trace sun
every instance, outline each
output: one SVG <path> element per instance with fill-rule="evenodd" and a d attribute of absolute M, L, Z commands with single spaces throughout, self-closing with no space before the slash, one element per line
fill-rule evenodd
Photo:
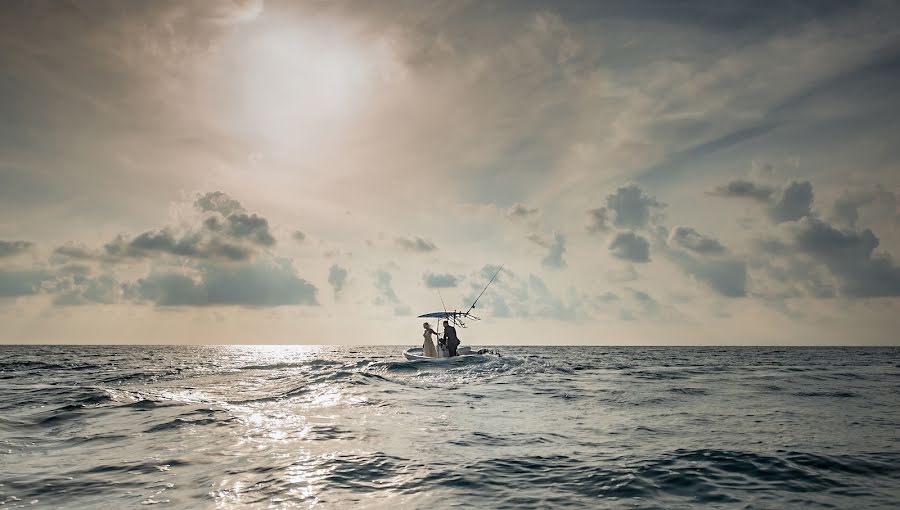
<path fill-rule="evenodd" d="M 296 146 L 340 125 L 355 113 L 363 104 L 372 76 L 372 57 L 345 35 L 328 27 L 298 26 L 272 28 L 253 34 L 246 43 L 238 76 L 240 103 L 243 118 L 250 131 L 266 142 L 278 146 L 287 145 Z"/>

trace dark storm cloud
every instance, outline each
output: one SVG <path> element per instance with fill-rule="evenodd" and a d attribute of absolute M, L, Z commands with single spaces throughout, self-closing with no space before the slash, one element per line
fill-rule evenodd
<path fill-rule="evenodd" d="M 648 195 L 636 184 L 631 184 L 621 187 L 606 197 L 606 208 L 614 213 L 613 223 L 618 227 L 637 229 L 646 227 L 651 219 L 653 210 L 665 206 L 653 197 Z"/>
<path fill-rule="evenodd" d="M 837 229 L 829 223 L 813 218 L 807 217 L 799 222 L 794 233 L 793 246 L 796 250 L 825 265 L 833 275 L 841 281 L 841 290 L 844 295 L 855 297 L 869 297 L 900 296 L 900 267 L 895 265 L 891 256 L 886 253 L 875 253 L 875 249 L 879 246 L 879 240 L 870 229 L 859 231 Z"/>
<path fill-rule="evenodd" d="M 348 276 L 348 270 L 335 264 L 329 268 L 328 283 L 332 286 L 335 297 L 337 297 L 343 289 Z"/>
<path fill-rule="evenodd" d="M 23 253 L 29 250 L 33 247 L 33 243 L 26 241 L 8 241 L 0 240 L 0 258 L 9 257 Z"/>
<path fill-rule="evenodd" d="M 745 180 L 735 180 L 716 187 L 707 193 L 713 195 L 725 197 L 746 198 L 766 203 L 768 202 L 775 191 L 772 187 Z"/>
<path fill-rule="evenodd" d="M 774 221 L 779 222 L 795 221 L 811 214 L 811 208 L 814 196 L 812 186 L 809 181 L 798 182 L 793 180 L 782 192 L 781 197 L 773 203 L 770 209 L 770 215 Z"/>
<path fill-rule="evenodd" d="M 543 258 L 542 263 L 545 267 L 556 268 L 564 268 L 568 266 L 563 258 L 566 251 L 566 238 L 562 233 L 555 232 L 553 242 L 549 245 L 547 255 Z"/>
<path fill-rule="evenodd" d="M 675 226 L 669 236 L 669 243 L 676 245 L 694 252 L 703 254 L 712 253 L 721 253 L 725 251 L 724 246 L 716 239 L 702 235 L 692 228 L 683 226 Z"/>
<path fill-rule="evenodd" d="M 394 242 L 400 247 L 406 250 L 416 252 L 431 252 L 437 250 L 436 245 L 430 241 L 424 239 L 420 237 L 415 237 L 411 239 L 407 238 L 397 237 Z"/>
<path fill-rule="evenodd" d="M 648 240 L 633 232 L 630 231 L 626 232 L 621 232 L 617 234 L 608 247 L 610 252 L 616 257 L 625 260 L 641 263 L 646 263 L 650 261 Z"/>
<path fill-rule="evenodd" d="M 423 280 L 427 288 L 452 288 L 457 286 L 460 279 L 456 276 L 448 273 L 442 274 L 427 273 L 423 275 Z"/>
<path fill-rule="evenodd" d="M 242 265 L 203 265 L 197 268 L 198 273 L 195 277 L 173 272 L 157 272 L 139 280 L 130 290 L 130 295 L 139 300 L 151 302 L 161 307 L 208 306 L 272 307 L 290 305 L 318 305 L 316 286 L 298 277 L 289 261 L 273 258 Z"/>

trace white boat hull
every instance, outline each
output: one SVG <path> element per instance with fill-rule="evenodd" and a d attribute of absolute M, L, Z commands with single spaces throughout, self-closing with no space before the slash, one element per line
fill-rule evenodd
<path fill-rule="evenodd" d="M 403 354 L 406 359 L 410 361 L 444 362 L 448 362 L 458 359 L 470 357 L 476 357 L 491 356 L 494 354 L 474 352 L 468 347 L 460 347 L 458 350 L 458 355 L 454 357 L 430 357 L 424 355 L 423 348 L 419 347 L 407 349 Z"/>

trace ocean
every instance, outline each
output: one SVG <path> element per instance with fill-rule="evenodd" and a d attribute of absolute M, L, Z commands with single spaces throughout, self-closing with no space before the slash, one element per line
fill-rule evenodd
<path fill-rule="evenodd" d="M 460 359 L 445 365 L 405 362 L 398 346 L 0 346 L 0 507 L 118 509 L 153 505 L 166 508 L 891 508 L 900 507 L 900 348 L 612 347 L 501 347 L 501 358 Z"/>

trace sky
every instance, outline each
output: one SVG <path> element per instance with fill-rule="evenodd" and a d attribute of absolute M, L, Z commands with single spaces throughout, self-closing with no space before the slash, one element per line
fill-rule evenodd
<path fill-rule="evenodd" d="M 464 344 L 771 345 L 900 345 L 900 67 L 900 7 L 894 2 L 762 2 L 312 1 L 8 1 L 0 14 L 0 343 L 214 343 L 420 344 L 423 312 L 468 308 L 496 270 L 503 268 L 473 312 L 482 318 L 459 332 Z"/>

